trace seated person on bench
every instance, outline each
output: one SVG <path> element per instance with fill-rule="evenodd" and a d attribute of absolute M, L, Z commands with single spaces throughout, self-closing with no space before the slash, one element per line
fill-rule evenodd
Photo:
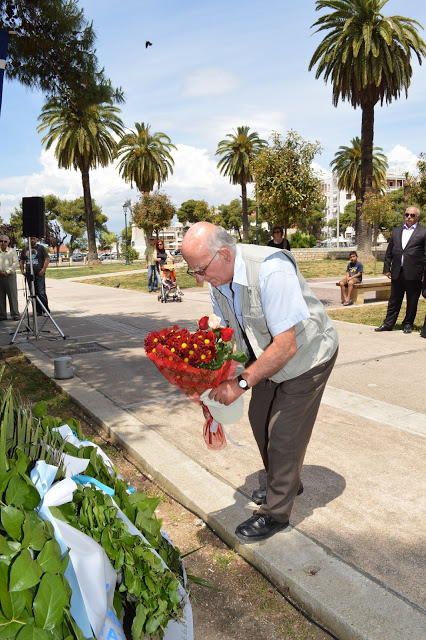
<path fill-rule="evenodd" d="M 342 294 L 343 305 L 346 306 L 352 305 L 351 294 L 355 283 L 360 283 L 362 280 L 363 265 L 358 261 L 358 257 L 356 251 L 351 251 L 349 255 L 350 261 L 347 266 L 345 279 L 339 282 Z"/>

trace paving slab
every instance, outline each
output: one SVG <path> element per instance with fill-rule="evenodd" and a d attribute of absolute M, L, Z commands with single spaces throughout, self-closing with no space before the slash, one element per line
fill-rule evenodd
<path fill-rule="evenodd" d="M 370 640 L 419 639 L 426 636 L 424 569 L 424 479 L 425 439 L 422 435 L 425 416 L 418 387 L 401 383 L 407 370 L 423 370 L 426 341 L 397 332 L 377 334 L 371 328 L 337 322 L 341 345 L 333 377 L 326 391 L 303 468 L 304 494 L 296 500 L 291 528 L 258 545 L 240 545 L 234 535 L 235 526 L 255 508 L 248 497 L 262 479 L 261 463 L 246 416 L 237 424 L 228 426 L 231 437 L 242 447 L 229 445 L 223 452 L 207 451 L 201 436 L 202 425 L 201 410 L 168 385 L 143 353 L 143 341 L 147 331 L 176 323 L 195 328 L 198 317 L 211 313 L 207 289 L 186 290 L 184 303 L 161 305 L 154 295 L 71 282 L 48 280 L 48 295 L 54 318 L 68 337 L 64 341 L 53 329 L 37 338 L 21 336 L 15 342 L 47 376 L 52 377 L 54 355 L 72 351 L 74 378 L 56 382 L 64 389 L 174 493 L 214 527 L 226 540 L 280 584 L 289 588 L 293 596 L 343 640 L 365 638 Z M 0 325 L 0 346 L 7 346 L 14 323 Z M 354 387 L 351 367 L 360 368 Z"/>

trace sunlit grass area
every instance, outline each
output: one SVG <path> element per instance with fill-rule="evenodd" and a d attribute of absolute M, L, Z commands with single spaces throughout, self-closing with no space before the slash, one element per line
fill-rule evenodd
<path fill-rule="evenodd" d="M 80 277 L 92 275 L 99 275 L 118 272 L 139 270 L 145 268 L 145 263 L 141 261 L 133 263 L 127 266 L 124 264 L 112 264 L 103 262 L 100 266 L 91 267 L 82 265 L 77 267 L 57 267 L 54 265 L 49 265 L 45 277 L 55 279 L 64 279 Z"/>
<path fill-rule="evenodd" d="M 345 276 L 346 267 L 349 261 L 348 256 L 344 259 L 332 260 L 306 261 L 298 261 L 298 265 L 301 272 L 305 279 L 335 277 L 337 278 Z M 376 275 L 379 276 L 383 275 L 383 261 L 377 261 L 376 267 L 373 260 L 369 262 L 363 263 L 364 270 L 364 274 L 370 276 Z"/>
<path fill-rule="evenodd" d="M 125 289 L 148 292 L 148 287 L 147 272 L 125 275 L 118 275 L 109 277 L 95 278 L 80 281 L 81 283 L 93 285 L 112 287 L 120 287 Z M 197 287 L 195 278 L 186 274 L 186 268 L 177 266 L 176 271 L 176 277 L 181 289 Z"/>

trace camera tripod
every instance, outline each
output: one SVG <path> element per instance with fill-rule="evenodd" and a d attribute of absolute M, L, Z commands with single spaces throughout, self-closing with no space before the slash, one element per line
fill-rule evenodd
<path fill-rule="evenodd" d="M 27 257 L 27 262 L 30 268 L 30 274 L 25 276 L 29 286 L 30 294 L 27 299 L 26 305 L 23 312 L 21 313 L 17 327 L 11 339 L 10 344 L 13 344 L 18 334 L 19 333 L 26 332 L 28 340 L 31 333 L 35 338 L 39 338 L 47 321 L 51 321 L 63 339 L 66 339 L 66 337 L 52 316 L 50 312 L 43 303 L 35 292 L 34 273 L 31 242 L 29 236 L 28 240 Z M 43 323 L 40 327 L 37 312 L 37 307 L 43 311 Z M 30 307 L 32 310 L 32 318 L 30 314 Z"/>

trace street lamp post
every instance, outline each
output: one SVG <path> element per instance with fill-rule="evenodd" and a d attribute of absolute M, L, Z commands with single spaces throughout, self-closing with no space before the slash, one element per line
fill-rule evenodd
<path fill-rule="evenodd" d="M 123 205 L 124 214 L 125 218 L 125 265 L 130 265 L 128 246 L 127 222 L 127 211 L 130 207 L 130 200 L 127 200 Z"/>

